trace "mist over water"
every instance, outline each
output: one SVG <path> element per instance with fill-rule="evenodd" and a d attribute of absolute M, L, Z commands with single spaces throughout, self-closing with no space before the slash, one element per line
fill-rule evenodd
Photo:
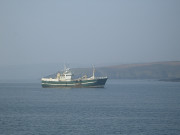
<path fill-rule="evenodd" d="M 124 64 L 153 62 L 164 61 L 180 61 L 179 45 L 180 43 L 180 20 L 179 16 L 180 10 L 180 2 L 178 1 L 161 0 L 157 2 L 140 0 L 136 1 L 121 1 L 117 0 L 111 1 L 94 1 L 96 0 L 86 1 L 79 0 L 75 1 L 61 1 L 55 0 L 37 1 L 1 0 L 0 3 L 0 59 L 0 79 L 37 79 L 63 69 L 63 64 L 69 64 L 69 68 L 80 67 L 91 67 L 93 63 L 96 66 L 104 66 Z"/>
<path fill-rule="evenodd" d="M 163 82 L 152 80 L 114 80 L 108 79 L 107 83 L 104 89 L 89 88 L 45 89 L 41 88 L 41 78 L 55 73 L 64 69 L 64 64 L 71 68 L 81 68 L 92 67 L 92 63 L 97 67 L 118 65 L 121 64 L 144 63 L 164 61 L 180 61 L 180 16 L 180 1 L 176 0 L 171 1 L 169 0 L 147 1 L 143 0 L 130 1 L 116 0 L 111 1 L 103 0 L 95 0 L 87 1 L 82 0 L 70 1 L 48 0 L 33 0 L 29 1 L 13 0 L 0 0 L 0 135 L 21 135 L 32 134 L 55 135 L 59 134 L 66 135 L 106 135 L 127 134 L 138 135 L 142 134 L 149 135 L 163 135 L 167 134 L 180 135 L 180 84 L 176 82 Z M 127 70 L 126 74 L 115 74 L 116 66 L 112 72 L 115 75 L 124 76 L 139 75 L 143 72 L 147 74 L 155 75 L 159 74 L 166 77 L 179 77 L 180 74 L 177 62 L 175 67 L 159 65 L 151 68 L 153 72 L 146 70 Z"/>

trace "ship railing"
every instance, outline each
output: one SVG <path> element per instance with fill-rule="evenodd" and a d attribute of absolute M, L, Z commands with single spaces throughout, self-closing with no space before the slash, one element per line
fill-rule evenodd
<path fill-rule="evenodd" d="M 58 79 L 48 78 L 43 78 L 40 80 L 45 81 L 58 81 Z"/>
<path fill-rule="evenodd" d="M 90 77 L 92 78 L 87 78 L 87 80 L 100 79 L 106 79 L 108 77 L 93 77 L 95 78 Z"/>
<path fill-rule="evenodd" d="M 103 79 L 107 78 L 107 76 L 105 77 L 94 77 L 98 79 Z"/>

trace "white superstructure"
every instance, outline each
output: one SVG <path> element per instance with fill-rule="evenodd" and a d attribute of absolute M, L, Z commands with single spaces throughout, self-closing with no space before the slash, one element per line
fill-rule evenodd
<path fill-rule="evenodd" d="M 42 78 L 43 81 L 71 81 L 72 79 L 73 74 L 71 73 L 70 68 L 66 68 L 63 74 L 62 75 L 59 73 L 57 73 L 57 77 L 55 79 L 51 78 Z"/>

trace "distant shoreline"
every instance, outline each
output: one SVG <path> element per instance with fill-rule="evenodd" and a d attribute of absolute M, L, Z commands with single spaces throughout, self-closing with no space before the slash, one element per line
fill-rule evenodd
<path fill-rule="evenodd" d="M 160 79 L 159 81 L 174 82 L 180 82 L 180 78 L 174 78 L 170 79 Z"/>
<path fill-rule="evenodd" d="M 171 61 L 167 62 L 154 62 L 150 63 L 132 64 L 125 64 L 113 66 L 97 67 L 96 69 L 95 76 L 106 76 L 110 79 L 156 79 L 161 81 L 165 81 L 180 82 L 180 61 Z M 85 74 L 88 76 L 92 76 L 92 68 L 72 68 L 72 71 L 73 73 L 77 78 Z M 48 76 L 46 77 L 50 77 L 55 78 L 57 73 L 55 73 Z"/>

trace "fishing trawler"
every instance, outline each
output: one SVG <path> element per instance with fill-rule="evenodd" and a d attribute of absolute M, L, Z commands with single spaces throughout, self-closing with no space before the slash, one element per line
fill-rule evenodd
<path fill-rule="evenodd" d="M 95 77 L 95 69 L 93 66 L 93 70 L 92 77 L 89 77 L 89 79 L 86 75 L 80 78 L 74 79 L 73 80 L 73 75 L 70 69 L 71 68 L 65 68 L 64 72 L 61 75 L 60 72 L 57 73 L 56 78 L 43 78 L 41 79 L 42 83 L 42 87 L 45 88 L 49 87 L 51 88 L 55 88 L 60 87 L 58 88 L 65 87 L 90 87 L 99 88 L 103 88 L 108 78 L 106 77 Z"/>

